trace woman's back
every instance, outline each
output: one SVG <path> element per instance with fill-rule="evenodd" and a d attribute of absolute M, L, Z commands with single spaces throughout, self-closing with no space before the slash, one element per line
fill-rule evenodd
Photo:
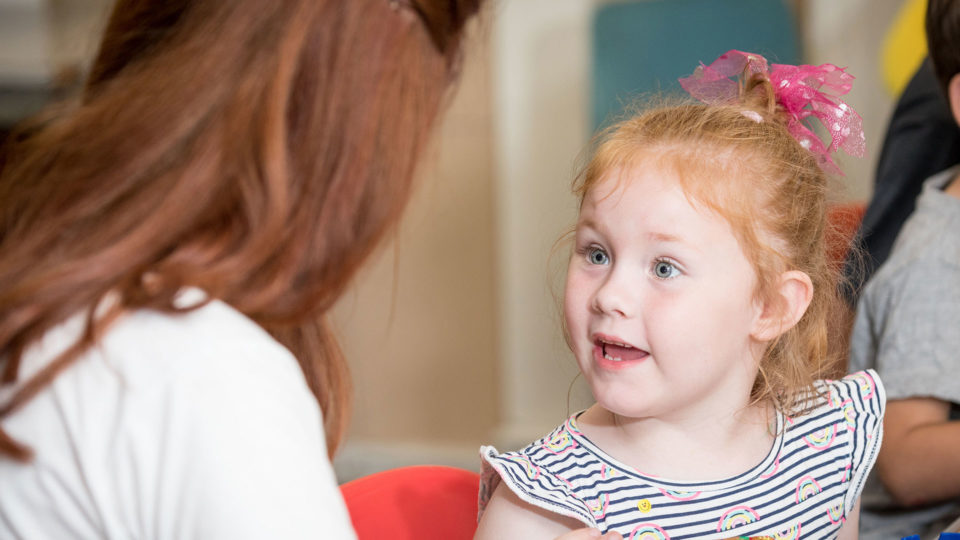
<path fill-rule="evenodd" d="M 144 310 L 121 315 L 95 347 L 89 350 L 17 413 L 3 422 L 7 433 L 35 449 L 35 459 L 29 465 L 0 459 L 4 488 L 0 493 L 0 538 L 286 538 L 353 537 L 327 456 L 321 413 L 293 356 L 258 326 L 224 303 L 214 301 L 186 314 L 167 314 Z M 86 320 L 80 315 L 51 330 L 24 355 L 24 376 L 40 369 L 75 342 Z M 205 296 L 194 288 L 179 296 L 178 305 L 191 305 Z"/>

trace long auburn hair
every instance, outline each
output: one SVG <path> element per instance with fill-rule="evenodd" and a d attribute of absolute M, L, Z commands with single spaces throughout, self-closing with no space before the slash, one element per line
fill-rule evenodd
<path fill-rule="evenodd" d="M 409 196 L 416 162 L 447 91 L 456 77 L 464 22 L 477 12 L 483 0 L 117 0 L 82 96 L 73 104 L 34 120 L 10 137 L 0 180 L 0 388 L 17 383 L 11 400 L 0 404 L 0 419 L 13 414 L 89 348 L 122 312 L 146 308 L 175 314 L 174 297 L 185 286 L 199 287 L 248 316 L 293 351 L 324 414 L 329 450 L 332 454 L 344 432 L 350 392 L 347 369 L 325 315 L 365 258 L 399 217 Z M 76 313 L 86 313 L 87 327 L 79 341 L 26 381 L 18 379 L 23 352 L 50 329 Z M 27 462 L 33 451 L 0 430 L 0 454 Z M 94 310 L 108 294 L 118 300 L 106 314 Z"/>

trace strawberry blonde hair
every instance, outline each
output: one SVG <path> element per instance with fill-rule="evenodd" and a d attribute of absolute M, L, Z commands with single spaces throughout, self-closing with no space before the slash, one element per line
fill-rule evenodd
<path fill-rule="evenodd" d="M 173 298 L 185 286 L 199 287 L 254 320 L 294 353 L 323 412 L 331 455 L 345 428 L 349 397 L 348 372 L 325 315 L 365 258 L 399 217 L 409 195 L 416 162 L 448 88 L 457 75 L 464 23 L 480 9 L 481 0 L 119 0 L 115 5 L 80 101 L 40 118 L 10 137 L 0 183 L 0 389 L 18 384 L 12 398 L 0 404 L 0 420 L 16 412 L 95 343 L 122 312 L 143 308 L 176 314 Z M 52 328 L 76 313 L 86 313 L 86 329 L 80 340 L 30 379 L 19 380 L 23 352 Z M 0 430 L 0 454 L 27 461 L 33 452 Z M 103 315 L 93 311 L 108 294 L 119 300 Z"/>
<path fill-rule="evenodd" d="M 827 178 L 812 153 L 800 145 L 787 130 L 785 119 L 767 79 L 758 76 L 750 81 L 737 104 L 713 105 L 686 102 L 655 107 L 632 115 L 604 130 L 596 139 L 594 151 L 574 183 L 574 191 L 582 203 L 586 194 L 613 171 L 628 171 L 632 167 L 653 164 L 675 173 L 687 197 L 726 219 L 757 274 L 756 298 L 779 305 L 777 290 L 780 275 L 789 269 L 806 273 L 814 283 L 813 299 L 800 321 L 765 348 L 751 396 L 755 403 L 769 401 L 788 416 L 804 412 L 815 380 L 841 375 L 840 356 L 828 348 L 829 328 L 843 307 L 838 295 L 839 265 L 827 260 Z M 630 181 L 622 174 L 618 181 Z"/>

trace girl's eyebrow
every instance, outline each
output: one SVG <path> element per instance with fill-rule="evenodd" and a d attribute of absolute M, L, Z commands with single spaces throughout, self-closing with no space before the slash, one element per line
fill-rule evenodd
<path fill-rule="evenodd" d="M 647 233 L 646 237 L 652 242 L 677 244 L 687 249 L 698 252 L 702 251 L 697 245 L 684 239 L 683 237 L 665 232 L 654 231 Z M 587 217 L 579 220 L 576 225 L 576 230 L 589 229 L 601 235 L 603 231 L 593 219 Z"/>
<path fill-rule="evenodd" d="M 576 224 L 576 229 L 587 228 L 597 231 L 598 227 L 596 223 L 589 217 L 587 218 L 583 218 L 578 220 Z"/>
<path fill-rule="evenodd" d="M 680 236 L 655 231 L 648 233 L 647 237 L 652 241 L 660 243 L 668 243 L 677 244 L 689 250 L 700 252 L 701 250 L 696 244 L 687 240 Z"/>
<path fill-rule="evenodd" d="M 668 243 L 679 243 L 683 244 L 685 243 L 680 237 L 666 233 L 656 232 L 652 232 L 647 235 L 651 240 Z"/>

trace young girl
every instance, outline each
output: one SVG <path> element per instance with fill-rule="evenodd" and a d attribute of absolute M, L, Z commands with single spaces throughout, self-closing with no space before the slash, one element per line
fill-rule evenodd
<path fill-rule="evenodd" d="M 826 171 L 837 170 L 828 153 L 839 148 L 862 155 L 863 141 L 858 115 L 834 96 L 848 92 L 850 76 L 834 66 L 769 66 L 761 56 L 731 51 L 680 82 L 700 103 L 652 109 L 608 129 L 575 188 L 581 203 L 565 289 L 564 312 L 568 342 L 597 403 L 521 451 L 501 453 L 489 446 L 481 449 L 484 466 L 478 538 L 550 538 L 585 525 L 636 539 L 763 537 L 786 538 L 856 538 L 859 493 L 880 447 L 885 392 L 874 372 L 857 373 L 838 381 L 822 380 L 836 363 L 827 360 L 827 327 L 836 297 L 835 270 L 827 261 L 824 244 Z M 811 113 L 823 121 L 833 137 L 828 147 L 800 122 Z"/>

